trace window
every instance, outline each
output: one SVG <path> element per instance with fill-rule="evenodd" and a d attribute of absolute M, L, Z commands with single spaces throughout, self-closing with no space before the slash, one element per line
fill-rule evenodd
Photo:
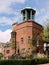
<path fill-rule="evenodd" d="M 28 36 L 28 43 L 30 43 L 30 36 Z"/>
<path fill-rule="evenodd" d="M 16 36 L 16 32 L 14 31 L 12 32 L 11 33 L 11 38 L 15 38 Z"/>
<path fill-rule="evenodd" d="M 21 49 L 24 51 L 25 49 L 26 48 Z"/>
<path fill-rule="evenodd" d="M 23 53 L 25 50 L 25 48 L 21 49 L 22 51 Z"/>
<path fill-rule="evenodd" d="M 24 41 L 22 37 L 21 40 L 22 45 Z"/>
<path fill-rule="evenodd" d="M 25 10 L 23 13 L 23 20 L 25 20 Z"/>
<path fill-rule="evenodd" d="M 30 48 L 27 49 L 30 50 Z"/>
<path fill-rule="evenodd" d="M 30 53 L 30 48 L 28 48 L 28 53 Z"/>
<path fill-rule="evenodd" d="M 11 50 L 7 50 L 6 53 L 8 54 L 10 51 Z"/>
<path fill-rule="evenodd" d="M 30 20 L 30 11 L 28 9 L 27 14 L 27 20 Z"/>

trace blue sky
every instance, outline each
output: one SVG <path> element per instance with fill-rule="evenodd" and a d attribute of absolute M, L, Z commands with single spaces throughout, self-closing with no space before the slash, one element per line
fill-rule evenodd
<path fill-rule="evenodd" d="M 44 23 L 45 25 L 46 20 L 49 20 L 48 16 L 49 18 L 49 0 L 0 0 L 0 38 L 1 36 L 0 40 L 1 42 L 5 42 L 9 41 L 10 37 L 10 31 L 11 33 L 12 27 L 12 25 L 13 23 L 19 21 L 17 22 L 22 22 L 21 11 L 23 8 L 27 7 L 31 7 L 36 10 L 35 21 L 38 23 L 43 25 Z M 9 33 L 7 33 L 8 31 Z M 7 37 L 8 35 L 9 37 Z"/>

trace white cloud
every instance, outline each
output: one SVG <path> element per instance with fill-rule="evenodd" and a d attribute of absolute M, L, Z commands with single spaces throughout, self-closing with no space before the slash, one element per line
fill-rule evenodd
<path fill-rule="evenodd" d="M 36 11 L 36 15 L 39 15 L 40 13 L 38 9 L 36 8 L 32 8 Z"/>
<path fill-rule="evenodd" d="M 7 15 L 8 14 L 14 14 L 15 16 L 11 18 L 12 17 L 2 16 L 0 18 L 0 25 L 5 25 L 3 24 L 7 25 L 5 24 L 10 24 L 10 25 L 17 21 L 18 21 L 20 16 L 19 17 L 19 12 L 12 9 L 13 8 L 9 6 L 11 6 L 11 4 L 16 3 L 22 3 L 22 4 L 26 1 L 24 0 L 0 0 L 0 14 L 4 14 L 3 13 Z M 11 34 L 10 35 L 11 31 L 9 28 L 8 30 L 4 31 L 4 32 L 0 30 L 0 42 L 8 42 L 10 40 Z"/>
<path fill-rule="evenodd" d="M 0 30 L 0 42 L 5 42 L 3 43 L 9 42 L 9 41 L 11 37 L 11 31 L 13 31 L 9 29 L 5 31 L 4 32 Z"/>
<path fill-rule="evenodd" d="M 10 24 L 10 25 L 13 24 L 14 22 L 19 21 L 20 16 L 19 15 L 21 14 L 17 11 L 16 10 L 12 9 L 12 7 L 10 7 L 12 3 L 24 3 L 25 2 L 25 0 L 0 0 L 0 14 L 3 14 L 3 13 L 7 15 L 8 14 L 8 15 L 15 15 L 15 16 L 13 16 L 12 18 L 11 17 L 4 16 L 0 17 L 0 26 L 1 24 L 4 25 L 4 24 Z M 5 23 L 3 24 L 3 23 Z"/>
<path fill-rule="evenodd" d="M 41 24 L 48 23 L 46 22 L 47 20 L 45 19 L 49 19 L 49 3 L 47 1 L 44 7 L 43 7 L 39 10 L 36 11 L 40 13 L 36 13 L 38 14 L 36 18 L 36 21 Z"/>
<path fill-rule="evenodd" d="M 24 3 L 26 1 L 24 0 L 0 0 L 0 13 L 6 13 L 10 12 L 11 14 L 12 11 L 10 7 L 11 4 L 14 3 Z"/>
<path fill-rule="evenodd" d="M 7 17 L 0 17 L 0 25 L 4 25 L 4 24 L 8 25 L 12 25 L 13 23 L 18 21 L 19 19 L 19 17 L 13 17 L 12 19 Z"/>

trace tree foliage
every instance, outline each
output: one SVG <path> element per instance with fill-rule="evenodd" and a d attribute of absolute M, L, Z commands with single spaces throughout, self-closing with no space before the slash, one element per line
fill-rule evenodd
<path fill-rule="evenodd" d="M 47 24 L 44 28 L 43 32 L 41 34 L 42 39 L 46 42 L 49 42 L 49 24 Z"/>
<path fill-rule="evenodd" d="M 32 55 L 33 57 L 36 51 L 36 48 L 35 43 L 36 45 L 37 41 L 36 39 L 30 39 L 30 42 L 31 52 Z"/>
<path fill-rule="evenodd" d="M 38 41 L 34 39 L 30 39 L 30 44 L 33 45 Z"/>
<path fill-rule="evenodd" d="M 0 57 L 3 57 L 3 55 L 4 54 L 0 53 Z"/>
<path fill-rule="evenodd" d="M 15 41 L 13 39 L 11 42 L 11 48 L 13 48 L 14 50 L 15 46 Z"/>
<path fill-rule="evenodd" d="M 0 59 L 4 56 L 2 55 L 4 54 L 0 53 Z"/>

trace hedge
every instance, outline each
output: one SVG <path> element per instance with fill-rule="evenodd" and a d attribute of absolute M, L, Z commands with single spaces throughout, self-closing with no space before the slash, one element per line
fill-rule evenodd
<path fill-rule="evenodd" d="M 27 60 L 0 60 L 0 65 L 33 65 L 40 64 L 49 63 L 49 58 L 45 59 L 39 59 L 35 58 L 37 59 Z"/>

